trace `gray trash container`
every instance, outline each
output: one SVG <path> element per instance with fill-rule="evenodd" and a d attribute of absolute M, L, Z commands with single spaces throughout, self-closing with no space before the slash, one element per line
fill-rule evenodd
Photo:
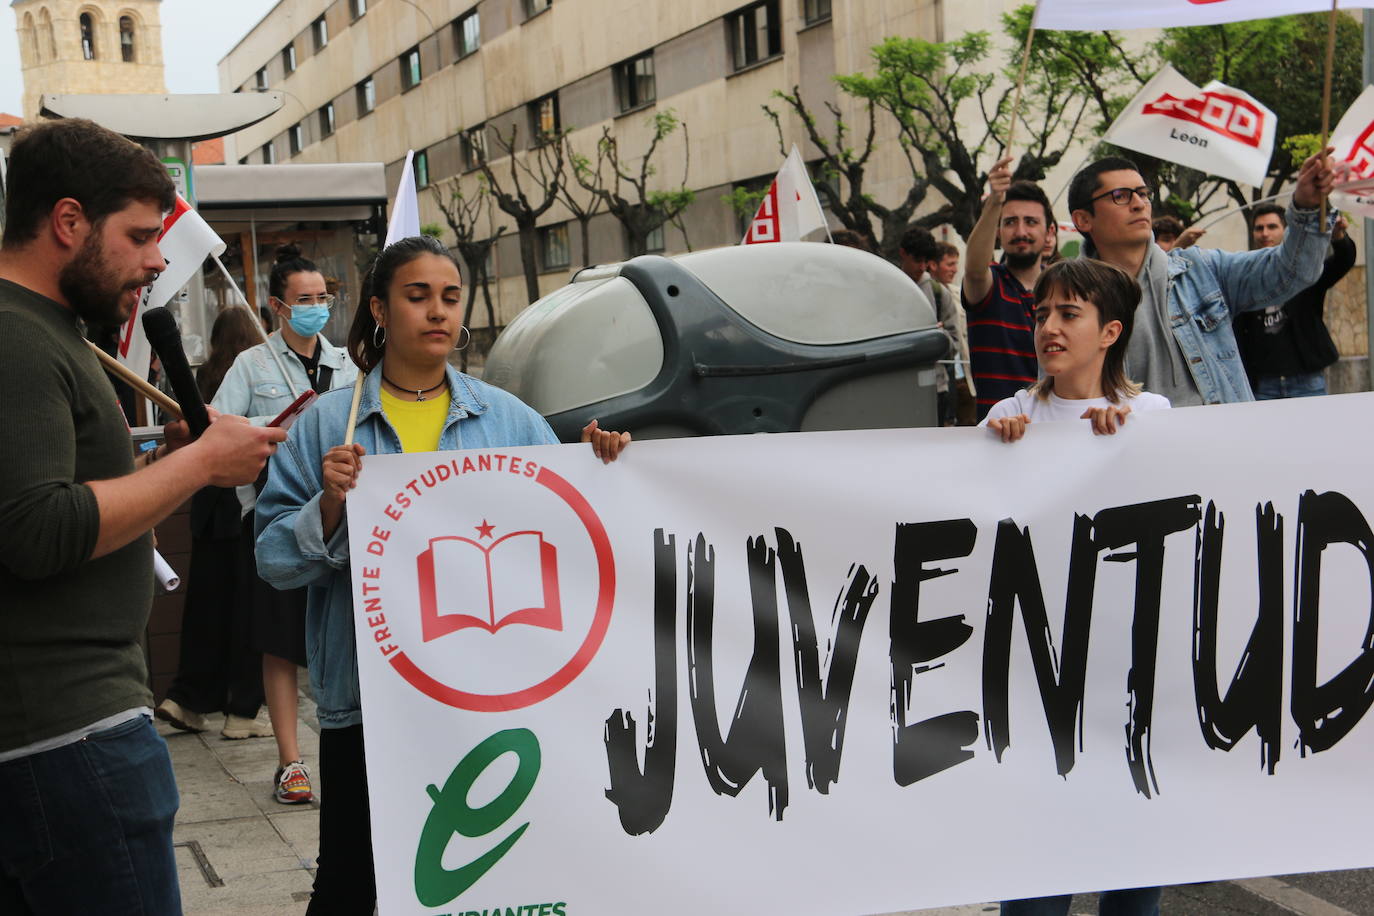
<path fill-rule="evenodd" d="M 742 433 L 927 426 L 936 425 L 935 377 L 949 344 L 926 297 L 906 275 L 884 259 L 852 248 L 822 243 L 777 243 L 714 249 L 675 257 L 643 256 L 618 264 L 584 269 L 567 286 L 537 301 L 515 318 L 494 344 L 482 377 L 525 401 L 547 418 L 561 439 L 574 442 L 582 426 L 595 417 L 605 429 L 630 430 L 638 439 Z"/>

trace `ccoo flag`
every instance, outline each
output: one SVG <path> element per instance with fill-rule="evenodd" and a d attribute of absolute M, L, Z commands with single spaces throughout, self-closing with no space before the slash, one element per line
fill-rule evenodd
<path fill-rule="evenodd" d="M 1297 14 L 1332 11 L 1332 0 L 1147 0 L 1141 4 L 1113 3 L 1106 0 L 1039 0 L 1036 27 L 1051 30 L 1103 30 L 1211 25 Z M 1341 9 L 1374 8 L 1374 0 L 1338 0 Z"/>
<path fill-rule="evenodd" d="M 1200 89 L 1166 64 L 1129 103 L 1102 138 L 1107 142 L 1214 175 L 1255 186 L 1262 184 L 1271 159 L 1276 133 L 1276 115 L 1248 94 L 1215 81 Z"/>
<path fill-rule="evenodd" d="M 761 203 L 741 243 L 750 244 L 800 240 L 813 231 L 827 228 L 826 219 L 797 147 L 794 144 Z"/>
<path fill-rule="evenodd" d="M 121 329 L 117 353 L 118 360 L 140 377 L 146 378 L 149 372 L 152 350 L 143 330 L 142 316 L 149 309 L 164 306 L 186 285 L 199 270 L 207 256 L 223 254 L 226 245 L 190 204 L 178 195 L 174 208 L 165 218 L 158 245 L 167 266 L 152 285 L 142 289 L 132 313 Z"/>
<path fill-rule="evenodd" d="M 1335 188 L 1329 197 L 1333 205 L 1368 218 L 1374 218 L 1374 86 L 1368 86 L 1341 119 L 1332 134 L 1330 144 L 1334 149 L 1337 177 Z"/>

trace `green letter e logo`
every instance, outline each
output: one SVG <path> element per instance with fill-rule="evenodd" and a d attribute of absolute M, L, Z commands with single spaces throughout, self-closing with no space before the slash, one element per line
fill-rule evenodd
<path fill-rule="evenodd" d="M 452 872 L 443 866 L 442 858 L 453 832 L 468 837 L 483 836 L 495 830 L 512 817 L 527 798 L 534 785 L 541 764 L 541 752 L 536 736 L 528 729 L 510 729 L 492 735 L 467 754 L 452 771 L 441 792 L 432 784 L 425 789 L 434 803 L 422 831 L 415 861 L 414 878 L 417 897 L 424 906 L 433 907 L 447 904 L 469 888 L 509 851 L 530 824 L 523 824 L 483 855 Z M 483 807 L 473 810 L 466 799 L 477 777 L 494 761 L 509 751 L 518 754 L 519 762 L 515 776 L 499 796 Z"/>

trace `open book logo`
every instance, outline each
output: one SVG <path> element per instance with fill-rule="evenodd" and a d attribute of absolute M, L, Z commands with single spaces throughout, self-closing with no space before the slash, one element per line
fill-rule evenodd
<path fill-rule="evenodd" d="M 612 620 L 616 590 L 616 563 L 608 532 L 588 499 L 564 477 L 527 456 L 476 450 L 459 457 L 445 455 L 419 459 L 441 461 L 409 482 L 424 502 L 411 508 L 402 530 L 385 531 L 373 524 L 373 539 L 365 545 L 370 565 L 357 567 L 363 607 L 360 613 L 378 652 L 411 687 L 443 705 L 479 712 L 502 712 L 528 707 L 557 694 L 585 672 L 603 644 Z M 509 530 L 484 518 L 471 528 L 477 511 L 492 512 L 511 522 Z M 388 504 L 385 517 L 400 520 Z"/>
<path fill-rule="evenodd" d="M 425 643 L 463 629 L 477 627 L 494 634 L 498 629 L 516 623 L 558 631 L 563 629 L 557 566 L 557 548 L 545 540 L 542 532 L 530 530 L 515 531 L 483 544 L 479 539 L 491 537 L 493 527 L 484 520 L 478 528 L 478 540 L 457 536 L 431 538 L 428 548 L 417 556 L 422 638 Z"/>

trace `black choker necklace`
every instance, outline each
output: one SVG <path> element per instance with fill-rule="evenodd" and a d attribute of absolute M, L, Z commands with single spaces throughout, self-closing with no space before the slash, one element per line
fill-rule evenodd
<path fill-rule="evenodd" d="M 382 380 L 398 391 L 409 393 L 413 392 L 416 396 L 416 401 L 426 401 L 425 394 L 432 392 L 442 387 L 446 384 L 446 378 L 442 379 L 439 383 L 431 387 L 422 390 L 416 389 L 410 389 L 399 385 L 382 374 Z"/>

